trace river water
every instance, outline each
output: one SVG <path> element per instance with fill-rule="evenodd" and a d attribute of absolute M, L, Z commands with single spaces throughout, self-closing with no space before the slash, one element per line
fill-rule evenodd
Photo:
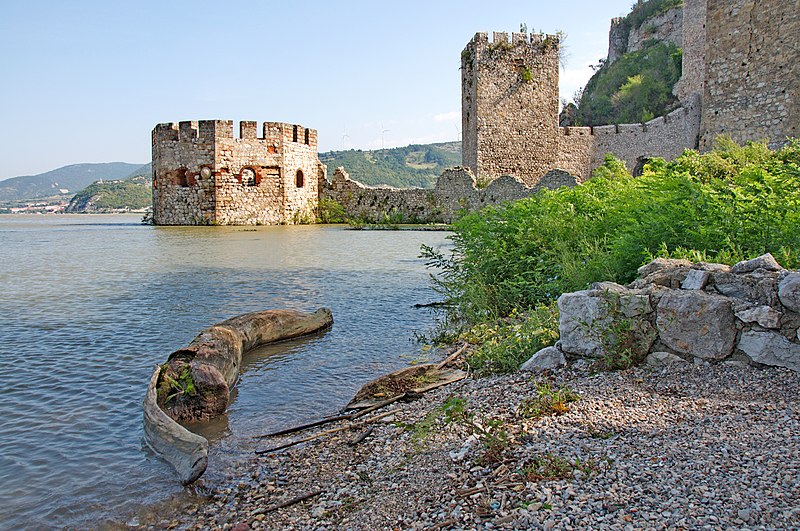
<path fill-rule="evenodd" d="M 142 441 L 141 401 L 153 366 L 190 341 L 202 328 L 240 313 L 272 308 L 311 311 L 325 305 L 333 310 L 335 324 L 330 331 L 257 351 L 245 359 L 235 398 L 226 416 L 204 430 L 211 440 L 210 463 L 205 482 L 224 478 L 226 465 L 250 458 L 256 445 L 251 436 L 337 412 L 363 383 L 385 372 L 401 367 L 422 354 L 413 333 L 426 331 L 433 323 L 429 312 L 412 305 L 435 300 L 423 262 L 418 258 L 420 245 L 447 246 L 446 232 L 353 231 L 331 226 L 255 227 L 156 227 L 139 225 L 139 216 L 4 216 L 0 221 L 0 528 L 96 527 L 130 518 L 143 508 L 183 494 L 170 467 L 147 450 Z"/>

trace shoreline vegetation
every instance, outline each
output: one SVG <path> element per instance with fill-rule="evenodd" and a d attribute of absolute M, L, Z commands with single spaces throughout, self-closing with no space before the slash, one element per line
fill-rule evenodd
<path fill-rule="evenodd" d="M 800 382 L 792 370 L 703 363 L 655 367 L 637 365 L 622 353 L 594 364 L 576 360 L 561 369 L 534 374 L 517 370 L 532 353 L 558 340 L 557 296 L 599 281 L 630 282 L 639 266 L 658 256 L 730 264 L 770 252 L 789 269 L 800 267 L 800 142 L 793 140 L 776 152 L 759 142 L 740 146 L 722 137 L 714 150 L 702 155 L 689 150 L 673 162 L 651 159 L 640 178 L 633 178 L 621 162 L 611 156 L 585 185 L 543 192 L 527 199 L 465 215 L 453 223 L 453 250 L 447 254 L 423 248 L 427 264 L 438 269 L 433 281 L 443 298 L 438 326 L 428 339 L 441 344 L 465 345 L 449 363 L 470 373 L 466 380 L 391 404 L 378 416 L 329 433 L 303 432 L 309 441 L 283 450 L 263 451 L 230 473 L 231 481 L 201 489 L 203 501 L 166 514 L 152 511 L 128 523 L 130 527 L 194 529 L 500 529 L 792 527 L 800 520 L 800 508 L 796 507 L 800 420 L 796 413 Z"/>

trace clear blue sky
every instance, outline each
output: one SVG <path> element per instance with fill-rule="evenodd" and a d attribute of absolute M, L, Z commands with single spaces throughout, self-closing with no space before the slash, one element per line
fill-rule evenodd
<path fill-rule="evenodd" d="M 386 147 L 456 140 L 460 126 L 460 51 L 477 31 L 517 31 L 523 21 L 531 31 L 566 31 L 568 62 L 561 74 L 561 96 L 569 98 L 592 75 L 588 66 L 606 55 L 609 18 L 626 14 L 634 0 L 424 1 L 227 1 L 181 0 L 93 1 L 5 1 L 0 16 L 0 104 L 5 125 L 0 133 L 0 178 L 39 173 L 72 163 L 121 161 L 143 164 L 150 160 L 150 132 L 156 123 L 196 119 L 269 120 L 299 123 L 319 130 L 320 150 L 381 147 L 382 137 Z"/>

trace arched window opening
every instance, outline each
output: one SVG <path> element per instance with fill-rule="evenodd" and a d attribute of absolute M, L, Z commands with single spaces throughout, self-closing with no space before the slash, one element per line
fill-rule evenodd
<path fill-rule="evenodd" d="M 299 126 L 295 125 L 293 127 L 293 142 L 298 142 L 298 127 Z"/>
<path fill-rule="evenodd" d="M 310 141 L 309 129 L 307 128 L 306 127 L 304 134 L 304 143 L 307 145 L 309 145 Z"/>
<path fill-rule="evenodd" d="M 296 174 L 296 188 L 300 188 L 304 187 L 304 175 L 302 171 L 303 170 L 298 170 Z"/>
<path fill-rule="evenodd" d="M 241 182 L 243 186 L 256 186 L 256 176 L 255 171 L 251 168 L 244 168 L 241 173 Z"/>
<path fill-rule="evenodd" d="M 651 157 L 639 157 L 636 162 L 632 174 L 634 177 L 638 177 L 642 176 L 644 169 L 645 165 L 651 161 Z"/>

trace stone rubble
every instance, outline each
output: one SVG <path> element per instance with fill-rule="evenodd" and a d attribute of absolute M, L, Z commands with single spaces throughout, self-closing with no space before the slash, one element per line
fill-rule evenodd
<path fill-rule="evenodd" d="M 643 359 L 654 354 L 649 363 L 663 363 L 668 353 L 695 363 L 729 361 L 751 364 L 780 366 L 800 371 L 800 273 L 784 270 L 770 253 L 742 262 L 730 267 L 722 264 L 692 263 L 686 260 L 657 259 L 638 269 L 639 278 L 626 287 L 610 282 L 595 283 L 590 289 L 564 294 L 558 299 L 560 340 L 556 345 L 567 357 L 606 358 L 627 347 L 634 358 Z"/>

